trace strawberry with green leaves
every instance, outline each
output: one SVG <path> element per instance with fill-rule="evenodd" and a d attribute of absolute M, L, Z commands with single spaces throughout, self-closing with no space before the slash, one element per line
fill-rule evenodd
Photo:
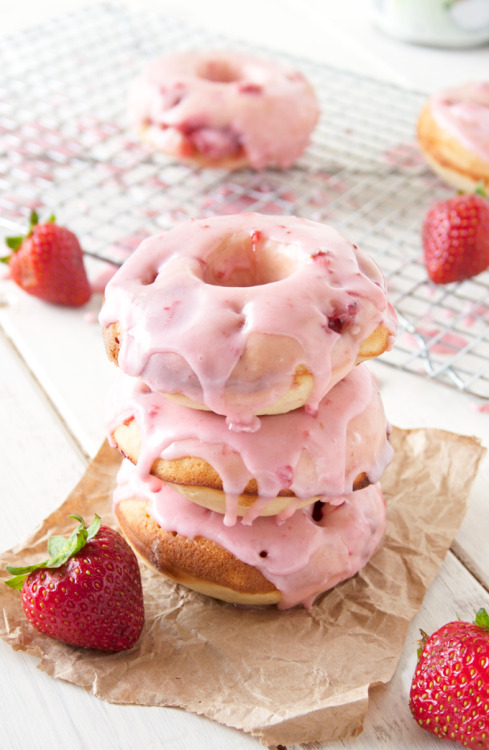
<path fill-rule="evenodd" d="M 88 528 L 80 516 L 72 515 L 80 523 L 69 538 L 54 536 L 49 539 L 48 548 L 50 559 L 25 567 L 6 567 L 14 577 L 5 581 L 8 586 L 22 591 L 22 601 L 25 614 L 33 626 L 42 633 L 71 645 L 108 651 L 119 651 L 131 648 L 139 638 L 144 622 L 144 607 L 140 571 L 135 554 L 120 534 L 111 528 L 102 524 L 97 514 Z"/>
<path fill-rule="evenodd" d="M 7 238 L 6 243 L 13 253 L 0 259 L 9 265 L 11 279 L 26 292 L 43 300 L 55 304 L 77 307 L 85 304 L 91 298 L 91 289 L 84 266 L 82 249 L 76 235 L 69 230 L 56 224 L 53 215 L 46 222 L 40 223 L 37 213 L 32 211 L 27 235 Z"/>
<path fill-rule="evenodd" d="M 483 608 L 477 612 L 474 624 L 461 621 L 450 622 L 439 629 L 429 639 L 424 633 L 410 695 L 410 706 L 412 714 L 421 727 L 441 738 L 456 741 L 471 750 L 489 750 L 489 616 Z"/>
<path fill-rule="evenodd" d="M 425 265 L 430 279 L 437 284 L 444 284 L 460 281 L 477 275 L 489 267 L 489 201 L 482 189 L 470 194 L 459 194 L 445 201 L 436 203 L 427 214 L 422 229 L 422 240 Z"/>

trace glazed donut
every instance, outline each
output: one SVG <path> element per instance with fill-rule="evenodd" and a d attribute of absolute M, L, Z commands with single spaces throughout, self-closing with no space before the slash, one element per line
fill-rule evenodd
<path fill-rule="evenodd" d="M 121 530 L 138 554 L 151 565 L 171 579 L 207 595 L 233 603 L 258 606 L 277 603 L 279 608 L 284 609 L 300 604 L 310 608 L 319 594 L 354 575 L 365 566 L 379 545 L 385 529 L 386 509 L 380 485 L 375 484 L 345 497 L 340 505 L 318 503 L 298 512 L 279 526 L 273 517 L 257 518 L 252 528 L 239 524 L 229 527 L 222 524 L 222 516 L 185 499 L 154 477 L 145 482 L 140 480 L 132 463 L 123 462 L 114 496 L 114 512 Z"/>
<path fill-rule="evenodd" d="M 342 496 L 378 481 L 394 454 L 388 438 L 390 431 L 381 400 L 371 374 L 365 365 L 359 365 L 334 387 L 320 403 L 317 415 L 313 416 L 302 408 L 285 414 L 262 417 L 260 430 L 254 433 L 230 431 L 223 417 L 207 411 L 188 409 L 152 391 L 137 379 L 126 376 L 119 377 L 112 388 L 107 404 L 106 431 L 110 442 L 136 465 L 141 480 L 152 473 L 191 500 L 225 516 L 224 522 L 231 526 L 240 515 L 245 524 L 251 524 L 258 515 L 280 515 L 284 519 L 301 507 L 319 500 L 342 502 Z"/>
<path fill-rule="evenodd" d="M 140 133 L 142 139 L 154 148 L 180 160 L 201 167 L 235 168 L 247 166 L 257 169 L 272 166 L 287 168 L 300 156 L 307 146 L 319 113 L 317 99 L 311 86 L 300 72 L 286 65 L 232 52 L 192 51 L 172 54 L 150 62 L 131 86 L 129 92 L 128 117 L 131 127 Z"/>
<path fill-rule="evenodd" d="M 227 417 L 231 429 L 257 430 L 260 424 L 254 415 L 282 413 L 305 405 L 314 413 L 325 394 L 359 362 L 378 355 L 391 347 L 396 329 L 396 315 L 387 298 L 383 275 L 372 259 L 330 227 L 298 217 L 243 214 L 188 221 L 162 235 L 146 239 L 108 283 L 100 316 L 107 354 L 127 374 L 140 377 L 149 387 L 192 407 L 205 408 Z"/>
<path fill-rule="evenodd" d="M 419 146 L 429 165 L 445 182 L 462 191 L 472 192 L 479 183 L 489 190 L 489 82 L 474 82 L 447 90 L 430 98 L 420 116 L 417 129 Z"/>

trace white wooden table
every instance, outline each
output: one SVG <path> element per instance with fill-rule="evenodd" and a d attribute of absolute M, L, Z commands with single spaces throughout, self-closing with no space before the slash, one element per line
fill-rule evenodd
<path fill-rule="evenodd" d="M 23 539 L 37 523 L 57 507 L 82 474 L 104 438 L 101 411 L 114 372 L 104 353 L 98 324 L 88 321 L 87 310 L 59 310 L 22 294 L 10 281 L 0 280 L 0 495 L 3 511 L 0 527 L 0 549 L 7 549 Z M 333 0 L 250 0 L 239 8 L 229 2 L 160 1 L 140 3 L 250 41 L 428 91 L 489 73 L 489 48 L 460 51 L 433 50 L 404 45 L 387 38 L 370 26 L 365 0 L 345 0 L 339 5 Z M 1 747 L 10 750 L 22 749 L 125 750 L 136 748 L 259 748 L 258 741 L 176 709 L 123 707 L 106 704 L 76 687 L 50 678 L 36 670 L 35 660 L 0 643 L 0 705 Z M 486 458 L 471 495 L 469 511 L 442 568 L 410 630 L 397 672 L 389 686 L 373 689 L 364 733 L 354 741 L 335 743 L 329 746 L 371 750 L 375 747 L 434 748 L 440 744 L 418 728 L 410 717 L 407 699 L 414 665 L 418 627 L 429 631 L 457 615 L 471 618 L 476 608 L 489 605 L 489 515 L 486 508 L 489 465 Z M 489 415 L 479 411 L 476 399 L 424 378 L 402 372 L 379 362 L 374 364 L 389 419 L 400 427 L 431 426 L 480 437 L 489 446 Z M 0 1 L 1 32 L 16 31 L 63 11 L 83 5 L 76 0 Z M 96 315 L 102 299 L 96 295 L 87 308 Z"/>

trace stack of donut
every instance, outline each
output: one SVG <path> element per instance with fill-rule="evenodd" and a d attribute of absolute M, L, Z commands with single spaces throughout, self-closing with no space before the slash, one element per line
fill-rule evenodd
<path fill-rule="evenodd" d="M 109 282 L 100 318 L 108 357 L 120 367 L 107 406 L 107 438 L 124 456 L 114 496 L 114 512 L 123 533 L 142 558 L 171 579 L 210 596 L 241 605 L 311 606 L 318 595 L 361 570 L 378 547 L 385 527 L 385 505 L 379 481 L 393 454 L 383 405 L 365 361 L 391 347 L 397 323 L 380 270 L 367 255 L 328 226 L 295 217 L 244 214 L 192 221 L 144 241 Z"/>

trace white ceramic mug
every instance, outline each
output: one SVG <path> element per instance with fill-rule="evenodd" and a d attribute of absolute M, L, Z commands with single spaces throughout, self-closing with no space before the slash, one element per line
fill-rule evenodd
<path fill-rule="evenodd" d="M 387 34 L 406 41 L 433 46 L 458 47 L 467 47 L 483 44 L 489 41 L 489 0 L 373 0 L 373 19 L 375 24 Z"/>

